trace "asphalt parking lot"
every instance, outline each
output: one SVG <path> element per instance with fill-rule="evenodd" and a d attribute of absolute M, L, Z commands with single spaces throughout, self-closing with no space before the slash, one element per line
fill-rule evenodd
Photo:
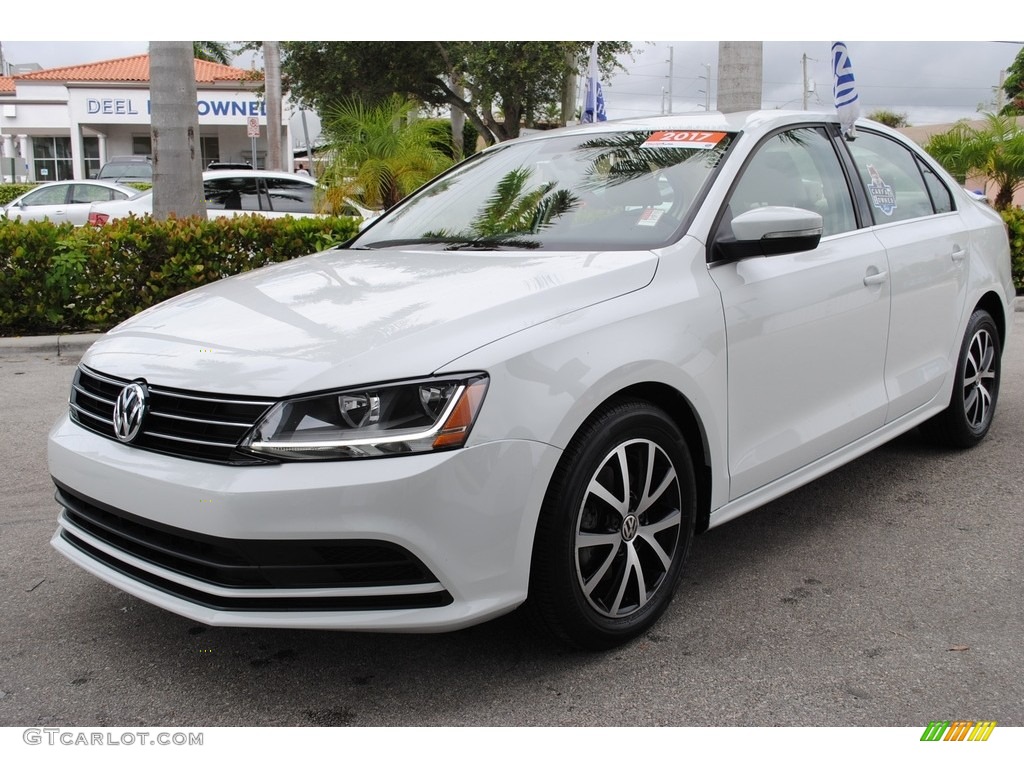
<path fill-rule="evenodd" d="M 1024 313 L 1016 312 L 994 428 L 982 446 L 965 453 L 935 450 L 912 432 L 820 480 L 697 539 L 677 600 L 654 630 L 619 650 L 597 654 L 569 652 L 533 635 L 514 615 L 455 634 L 422 636 L 209 628 L 173 615 L 119 592 L 65 561 L 49 545 L 57 513 L 45 460 L 45 435 L 65 404 L 76 355 L 0 348 L 0 547 L 0 726 L 707 726 L 923 726 L 936 719 L 996 720 L 1002 726 L 1024 726 L 1024 589 L 1021 469 L 1024 456 Z"/>

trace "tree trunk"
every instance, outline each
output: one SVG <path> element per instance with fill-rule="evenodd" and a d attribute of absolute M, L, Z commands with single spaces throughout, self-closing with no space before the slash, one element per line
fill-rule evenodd
<path fill-rule="evenodd" d="M 282 98 L 280 49 L 278 41 L 270 42 L 263 42 L 265 81 L 265 93 L 267 108 L 267 133 L 268 149 L 266 165 L 266 170 L 279 171 L 284 170 L 281 146 Z"/>
<path fill-rule="evenodd" d="M 459 108 L 451 105 L 451 120 L 452 146 L 455 160 L 459 161 L 465 157 L 464 136 L 464 127 L 466 119 L 465 113 Z M 449 83 L 452 91 L 462 98 L 466 95 L 460 83 L 461 74 L 452 72 L 449 76 Z"/>
<path fill-rule="evenodd" d="M 1007 210 L 1013 206 L 1013 201 L 1014 189 L 1012 185 L 1000 185 L 993 204 L 997 210 Z"/>
<path fill-rule="evenodd" d="M 195 216 L 205 217 L 206 211 L 203 187 L 194 62 L 192 42 L 150 42 L 151 132 L 153 168 L 153 216 L 157 219 L 166 219 L 172 214 L 180 218 Z"/>

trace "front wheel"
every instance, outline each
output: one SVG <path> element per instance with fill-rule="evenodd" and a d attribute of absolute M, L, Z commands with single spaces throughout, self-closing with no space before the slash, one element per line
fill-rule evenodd
<path fill-rule="evenodd" d="M 591 649 L 608 649 L 642 633 L 658 619 L 670 602 L 693 537 L 696 506 L 695 480 L 690 454 L 681 433 L 662 410 L 642 401 L 627 401 L 609 407 L 592 416 L 566 450 L 545 499 L 534 545 L 529 602 L 534 614 L 556 636 L 571 645 Z"/>
<path fill-rule="evenodd" d="M 992 317 L 985 310 L 976 310 L 971 317 L 966 330 L 958 360 L 951 400 L 947 409 L 922 425 L 923 432 L 936 442 L 956 448 L 971 448 L 983 439 L 991 426 L 998 397 L 1001 367 L 1001 350 L 999 332 Z"/>

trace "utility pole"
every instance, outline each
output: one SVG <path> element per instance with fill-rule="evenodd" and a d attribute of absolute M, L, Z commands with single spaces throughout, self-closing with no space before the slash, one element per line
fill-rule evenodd
<path fill-rule="evenodd" d="M 725 112 L 756 110 L 761 108 L 761 102 L 763 78 L 763 42 L 719 42 L 718 79 L 718 111 Z"/>
<path fill-rule="evenodd" d="M 802 57 L 802 108 L 805 112 L 808 107 L 807 97 L 808 95 L 808 87 L 807 64 L 808 58 L 805 52 Z"/>
<path fill-rule="evenodd" d="M 668 114 L 672 114 L 673 110 L 673 90 L 674 68 L 674 47 L 669 45 L 669 57 L 668 61 L 669 65 L 668 88 L 667 92 Z"/>
<path fill-rule="evenodd" d="M 705 75 L 699 77 L 706 80 L 706 86 L 703 91 L 705 96 L 705 103 L 704 107 L 706 112 L 710 112 L 710 94 L 711 90 L 710 83 L 711 79 L 710 72 L 711 64 L 707 63 L 701 65 L 705 68 Z"/>

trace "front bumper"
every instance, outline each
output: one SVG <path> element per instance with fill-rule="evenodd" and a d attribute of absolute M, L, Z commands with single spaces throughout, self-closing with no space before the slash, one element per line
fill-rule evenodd
<path fill-rule="evenodd" d="M 133 448 L 86 431 L 63 416 L 49 434 L 49 463 L 63 508 L 52 544 L 58 551 L 98 577 L 139 598 L 202 623 L 225 626 L 282 627 L 376 631 L 448 631 L 472 625 L 514 609 L 526 598 L 534 531 L 544 492 L 561 452 L 549 445 L 523 440 L 500 441 L 443 453 L 382 459 L 235 467 L 184 460 Z"/>

